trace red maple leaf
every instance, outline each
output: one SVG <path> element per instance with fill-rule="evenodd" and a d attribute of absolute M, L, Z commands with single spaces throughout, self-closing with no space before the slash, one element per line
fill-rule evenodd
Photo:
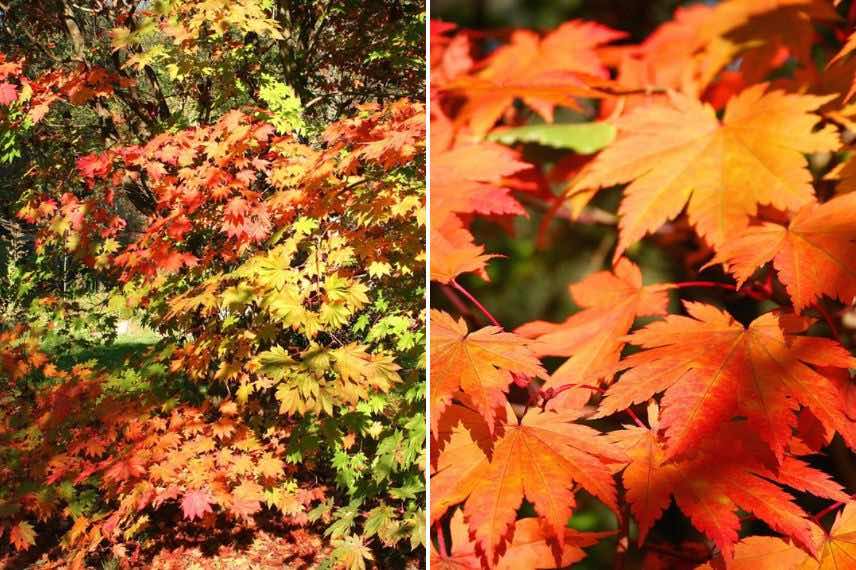
<path fill-rule="evenodd" d="M 17 100 L 18 94 L 17 86 L 11 83 L 3 81 L 5 82 L 0 83 L 0 105 L 8 106 Z"/>
<path fill-rule="evenodd" d="M 208 491 L 204 489 L 193 489 L 195 490 L 186 491 L 181 501 L 181 507 L 185 519 L 192 520 L 196 518 L 202 518 L 206 513 L 213 512 L 211 506 L 213 499 Z"/>

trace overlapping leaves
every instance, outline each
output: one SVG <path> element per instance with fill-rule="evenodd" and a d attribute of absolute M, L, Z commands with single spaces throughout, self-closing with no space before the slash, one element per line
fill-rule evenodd
<path fill-rule="evenodd" d="M 639 527 L 638 542 L 648 563 L 671 567 L 693 558 L 678 547 L 648 548 L 662 513 L 674 503 L 709 543 L 697 545 L 714 567 L 833 567 L 849 557 L 849 505 L 827 536 L 803 509 L 806 494 L 834 501 L 831 511 L 848 502 L 848 494 L 809 455 L 839 437 L 849 449 L 856 446 L 850 372 L 856 363 L 849 350 L 848 307 L 854 300 L 852 163 L 846 143 L 852 129 L 852 14 L 844 27 L 833 3 L 818 0 L 731 1 L 683 7 L 639 44 L 623 41 L 613 31 L 575 21 L 543 34 L 520 29 L 509 34 L 473 33 L 442 22 L 433 27 L 432 175 L 437 200 L 432 203 L 432 273 L 437 295 L 459 309 L 473 299 L 468 273 L 486 280 L 493 268 L 507 270 L 528 244 L 502 251 L 485 250 L 475 220 L 480 218 L 525 237 L 532 222 L 539 223 L 536 247 L 551 243 L 564 251 L 581 246 L 555 230 L 557 223 L 617 225 L 612 267 L 577 280 L 567 288 L 577 310 L 558 323 L 532 319 L 539 315 L 515 315 L 525 324 L 507 333 L 477 300 L 460 313 L 474 323 L 483 316 L 496 325 L 475 331 L 455 316 L 435 311 L 432 350 L 432 518 L 435 564 L 451 568 L 502 567 L 534 515 L 550 554 L 533 547 L 528 565 L 558 567 L 576 539 L 562 533 L 576 506 L 576 490 L 584 489 L 615 510 L 612 473 L 620 474 L 624 500 Z M 558 117 L 615 125 L 616 137 L 592 158 L 579 151 L 560 154 L 548 138 L 530 134 Z M 687 282 L 643 285 L 642 272 L 627 256 L 647 262 L 664 254 L 672 271 L 688 273 Z M 705 287 L 717 302 L 670 304 L 667 292 Z M 746 517 L 757 518 L 782 537 L 740 537 Z M 697 274 L 720 263 L 737 281 L 708 280 Z M 558 434 L 587 429 L 579 448 Z M 589 455 L 584 472 L 597 480 L 579 480 L 580 449 Z M 650 428 L 636 418 L 640 404 L 650 406 Z M 609 432 L 614 421 L 628 416 L 636 425 Z M 605 437 L 578 423 L 589 419 L 608 431 Z M 541 279 L 542 265 L 531 264 L 526 279 Z M 608 228 L 595 258 L 612 244 Z M 576 124 L 549 124 L 551 134 Z M 605 211 L 618 194 L 617 216 Z M 835 28 L 834 42 L 817 31 Z M 494 262 L 499 253 L 510 254 L 512 261 Z M 503 347 L 484 351 L 477 341 Z M 639 318 L 658 320 L 641 328 Z"/>

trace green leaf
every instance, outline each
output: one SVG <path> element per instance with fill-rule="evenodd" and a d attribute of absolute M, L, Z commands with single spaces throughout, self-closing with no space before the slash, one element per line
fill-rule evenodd
<path fill-rule="evenodd" d="M 585 123 L 547 124 L 531 125 L 499 131 L 491 134 L 489 140 L 509 145 L 518 142 L 535 143 L 556 148 L 573 150 L 580 154 L 591 154 L 605 147 L 613 141 L 616 133 L 613 125 L 602 122 Z"/>
<path fill-rule="evenodd" d="M 424 510 L 420 509 L 417 512 L 413 513 L 406 519 L 405 523 L 411 527 L 410 540 L 410 547 L 414 550 L 420 546 L 425 547 L 427 546 L 425 542 L 425 528 L 426 522 Z"/>
<path fill-rule="evenodd" d="M 305 130 L 305 124 L 302 113 L 303 109 L 300 99 L 292 87 L 279 81 L 274 77 L 268 74 L 262 74 L 262 84 L 259 91 L 259 96 L 267 105 L 270 112 L 270 121 L 274 126 L 279 134 L 285 134 L 290 132 L 301 133 Z"/>
<path fill-rule="evenodd" d="M 279 346 L 274 346 L 268 351 L 259 353 L 257 357 L 258 361 L 261 366 L 261 372 L 269 376 L 274 379 L 282 379 L 292 367 L 296 366 L 297 362 L 290 356 L 286 349 Z"/>
<path fill-rule="evenodd" d="M 364 525 L 364 537 L 370 537 L 379 534 L 388 535 L 389 531 L 389 527 L 395 525 L 395 511 L 392 507 L 382 504 L 367 513 Z"/>
<path fill-rule="evenodd" d="M 356 536 L 350 535 L 341 540 L 334 543 L 335 547 L 331 555 L 336 560 L 338 567 L 347 570 L 364 570 L 367 568 L 366 561 L 370 561 L 374 559 L 371 549 L 363 543 L 363 538 Z"/>

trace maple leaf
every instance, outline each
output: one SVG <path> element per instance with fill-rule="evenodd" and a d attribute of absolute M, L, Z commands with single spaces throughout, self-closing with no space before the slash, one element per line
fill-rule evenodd
<path fill-rule="evenodd" d="M 9 538 L 12 545 L 19 551 L 25 551 L 35 544 L 35 540 L 36 534 L 31 524 L 26 521 L 22 521 L 11 528 Z"/>
<path fill-rule="evenodd" d="M 100 154 L 91 154 L 78 158 L 76 163 L 78 169 L 83 176 L 90 179 L 106 175 L 109 171 L 112 163 L 112 157 L 110 153 L 104 153 Z"/>
<path fill-rule="evenodd" d="M 231 512 L 240 517 L 248 518 L 257 512 L 261 509 L 261 505 L 260 501 L 264 498 L 263 488 L 252 480 L 246 480 L 241 482 L 233 491 L 229 508 Z"/>
<path fill-rule="evenodd" d="M 443 86 L 451 80 L 467 73 L 472 69 L 474 63 L 471 53 L 471 43 L 469 33 L 456 33 L 450 38 L 448 33 L 456 30 L 456 25 L 433 18 L 430 23 L 431 69 L 432 85 Z"/>
<path fill-rule="evenodd" d="M 810 203 L 797 212 L 787 227 L 772 222 L 748 228 L 743 234 L 730 240 L 717 249 L 715 256 L 709 264 L 723 263 L 742 285 L 760 266 L 772 261 L 794 304 L 794 309 L 798 312 L 815 303 L 823 294 L 849 304 L 856 295 L 856 192 L 834 198 L 824 204 Z"/>
<path fill-rule="evenodd" d="M 605 49 L 601 56 L 611 64 L 615 59 L 618 70 L 618 81 L 624 86 L 632 88 L 672 88 L 688 95 L 699 96 L 721 68 L 728 64 L 734 54 L 735 47 L 720 37 L 721 33 L 734 26 L 730 18 L 723 18 L 722 11 L 706 4 L 693 4 L 677 8 L 672 19 L 657 27 L 639 46 L 619 46 Z M 629 103 L 634 106 L 634 98 L 629 98 Z"/>
<path fill-rule="evenodd" d="M 811 570 L 837 570 L 846 569 L 856 566 L 856 502 L 848 502 L 837 515 L 830 531 L 826 533 L 816 525 L 812 525 L 812 535 L 818 556 L 813 557 L 791 542 L 777 537 L 759 536 L 749 536 L 737 543 L 734 550 L 734 558 L 728 564 L 729 570 L 771 570 L 788 569 Z M 712 570 L 721 566 L 719 556 L 713 562 L 700 566 L 698 570 Z"/>
<path fill-rule="evenodd" d="M 667 457 L 672 458 L 691 451 L 706 437 L 735 415 L 747 417 L 749 426 L 770 446 L 776 457 L 781 458 L 797 420 L 795 411 L 799 404 L 806 406 L 828 430 L 839 432 L 851 445 L 855 442 L 853 424 L 846 418 L 835 384 L 808 365 L 850 368 L 856 361 L 839 343 L 828 339 L 799 336 L 781 328 L 788 325 L 788 320 L 773 313 L 762 314 L 746 328 L 723 311 L 710 305 L 687 302 L 685 306 L 690 316 L 671 315 L 632 334 L 628 341 L 647 349 L 623 359 L 619 366 L 627 371 L 607 391 L 598 413 L 605 416 L 646 400 L 656 393 L 665 391 L 661 426 L 668 438 Z"/>
<path fill-rule="evenodd" d="M 496 409 L 504 407 L 505 401 L 504 395 L 513 379 L 513 374 L 532 376 L 545 375 L 544 371 L 525 339 L 494 326 L 486 327 L 471 333 L 463 319 L 456 320 L 443 311 L 431 310 L 431 409 L 435 428 L 445 409 L 459 390 L 469 396 L 479 412 L 487 418 L 488 424 L 492 425 L 497 414 Z"/>
<path fill-rule="evenodd" d="M 193 229 L 193 224 L 185 215 L 180 215 L 170 219 L 166 232 L 169 237 L 177 241 L 181 241 L 187 233 Z"/>
<path fill-rule="evenodd" d="M 519 159 L 519 155 L 515 151 L 494 143 L 481 143 L 441 149 L 440 145 L 432 146 L 431 163 L 432 197 L 431 204 L 431 247 L 431 280 L 448 283 L 461 273 L 476 271 L 483 273 L 484 263 L 494 256 L 485 255 L 482 247 L 474 244 L 472 236 L 462 222 L 460 216 L 475 213 L 486 215 L 520 215 L 525 213 L 523 207 L 511 196 L 510 191 L 503 183 L 503 179 L 531 167 Z"/>
<path fill-rule="evenodd" d="M 17 86 L 11 83 L 3 81 L 5 82 L 0 82 L 0 105 L 8 106 L 17 100 L 18 96 Z"/>
<path fill-rule="evenodd" d="M 587 554 L 583 548 L 591 546 L 614 532 L 587 533 L 565 528 L 564 534 L 559 541 L 559 556 L 555 554 L 554 543 L 544 531 L 543 526 L 538 518 L 529 517 L 515 521 L 513 538 L 497 566 L 497 570 L 515 570 L 525 568 L 540 569 L 567 568 L 585 558 Z"/>
<path fill-rule="evenodd" d="M 502 185 L 503 178 L 532 167 L 521 160 L 517 152 L 507 147 L 493 143 L 483 142 L 478 144 L 462 145 L 446 150 L 433 149 L 431 158 L 432 212 L 477 213 L 486 215 L 495 214 L 524 214 L 522 206 L 509 194 L 509 189 Z"/>
<path fill-rule="evenodd" d="M 626 451 L 630 459 L 622 477 L 632 511 L 639 525 L 639 544 L 643 543 L 649 530 L 674 498 L 679 508 L 686 513 L 695 526 L 714 541 L 727 559 L 731 559 L 740 526 L 737 508 L 750 512 L 779 532 L 789 535 L 807 552 L 814 553 L 811 524 L 803 511 L 793 503 L 792 498 L 772 482 L 801 489 L 804 477 L 816 478 L 824 484 L 811 490 L 823 496 L 839 499 L 846 496 L 839 486 L 830 483 L 822 473 L 793 457 L 788 456 L 780 468 L 768 468 L 763 461 L 763 443 L 754 438 L 741 422 L 731 423 L 696 447 L 694 455 L 687 460 L 669 461 L 663 442 L 657 437 L 658 423 L 657 412 L 654 406 L 651 416 L 651 429 L 638 426 L 625 426 L 625 430 L 610 433 L 608 437 L 616 446 Z"/>
<path fill-rule="evenodd" d="M 212 512 L 211 504 L 214 500 L 209 492 L 203 489 L 193 489 L 195 490 L 186 491 L 181 501 L 181 508 L 185 519 L 190 520 L 197 518 L 201 518 L 207 513 Z"/>
<path fill-rule="evenodd" d="M 669 100 L 638 108 L 616 121 L 618 135 L 615 141 L 597 156 L 572 185 L 572 193 L 628 183 L 620 208 L 620 235 L 616 257 L 632 244 L 679 215 L 686 204 L 689 219 L 701 236 L 717 247 L 747 227 L 759 204 L 769 204 L 781 210 L 795 210 L 813 201 L 812 177 L 806 166 L 805 153 L 837 150 L 841 145 L 833 126 L 813 130 L 819 118 L 810 113 L 832 97 L 787 94 L 779 91 L 768 92 L 765 83 L 745 89 L 728 103 L 721 123 L 711 107 L 684 95 L 671 94 Z"/>
<path fill-rule="evenodd" d="M 808 570 L 812 568 L 820 568 L 815 565 L 802 566 L 807 561 L 817 562 L 809 554 L 789 542 L 777 537 L 765 536 L 750 536 L 738 542 L 734 548 L 734 556 L 728 563 L 729 570 L 769 570 L 792 569 Z M 698 570 L 712 570 L 722 567 L 725 563 L 720 554 L 715 560 L 715 563 L 707 563 L 698 567 Z"/>
<path fill-rule="evenodd" d="M 99 437 L 89 437 L 80 442 L 80 448 L 87 457 L 96 457 L 102 454 L 107 448 L 107 442 Z"/>
<path fill-rule="evenodd" d="M 586 557 L 586 553 L 583 548 L 594 545 L 601 539 L 614 533 L 583 533 L 567 528 L 560 543 L 558 557 L 551 542 L 545 534 L 539 519 L 530 517 L 517 520 L 514 525 L 513 538 L 506 551 L 496 566 L 497 570 L 566 568 Z M 480 570 L 483 566 L 470 539 L 462 510 L 457 510 L 450 520 L 451 542 L 451 552 L 444 556 L 432 547 L 431 556 L 431 567 L 447 570 Z"/>
<path fill-rule="evenodd" d="M 229 470 L 231 474 L 238 476 L 254 471 L 255 466 L 251 458 L 246 455 L 238 455 L 233 461 Z"/>
<path fill-rule="evenodd" d="M 115 461 L 105 472 L 104 479 L 111 482 L 120 483 L 127 480 L 143 476 L 147 471 L 146 466 L 140 457 L 132 454 L 122 459 Z"/>
<path fill-rule="evenodd" d="M 224 400 L 219 406 L 218 408 L 221 414 L 225 416 L 234 416 L 238 415 L 239 411 L 238 405 L 235 401 L 229 400 Z"/>
<path fill-rule="evenodd" d="M 436 470 L 432 473 L 430 481 L 431 491 L 430 518 L 432 523 L 440 519 L 448 508 L 464 501 L 472 491 L 488 464 L 488 458 L 485 449 L 492 450 L 493 443 L 491 429 L 479 414 L 461 405 L 453 404 L 447 410 L 439 424 L 436 442 L 432 447 L 433 454 L 440 449 L 436 464 Z"/>
<path fill-rule="evenodd" d="M 488 562 L 492 564 L 497 560 L 511 538 L 517 511 L 525 498 L 534 505 L 545 527 L 545 532 L 553 544 L 560 544 L 575 502 L 571 484 L 576 483 L 613 509 L 617 509 L 614 483 L 610 466 L 623 460 L 623 453 L 607 444 L 601 434 L 594 429 L 571 422 L 577 417 L 577 413 L 545 411 L 530 411 L 518 425 L 505 425 L 503 435 L 496 443 L 491 461 L 482 471 L 465 504 L 464 511 L 468 523 Z"/>
<path fill-rule="evenodd" d="M 667 311 L 668 298 L 665 290 L 668 286 L 643 287 L 640 268 L 625 258 L 621 258 L 612 271 L 597 272 L 569 287 L 570 296 L 584 309 L 559 324 L 537 321 L 525 324 L 514 331 L 521 336 L 535 340 L 532 347 L 538 356 L 571 356 L 551 376 L 541 389 L 557 388 L 569 382 L 586 384 L 597 381 L 612 374 L 625 345 L 625 338 L 637 316 L 664 315 Z"/>
<path fill-rule="evenodd" d="M 443 283 L 450 283 L 458 276 L 464 273 L 474 272 L 486 278 L 485 266 L 487 262 L 499 256 L 485 253 L 484 247 L 475 244 L 469 231 L 465 229 L 456 217 L 452 222 L 445 224 L 444 231 L 434 230 L 434 219 L 432 215 L 432 230 L 430 240 L 431 245 L 430 268 L 431 280 Z"/>
<path fill-rule="evenodd" d="M 232 435 L 236 428 L 236 423 L 232 420 L 226 417 L 222 418 L 212 425 L 212 433 L 216 438 L 221 440 L 226 439 Z"/>
<path fill-rule="evenodd" d="M 260 474 L 265 477 L 275 478 L 283 476 L 283 471 L 284 465 L 283 461 L 269 453 L 265 453 L 259 460 L 257 464 L 257 469 Z"/>
<path fill-rule="evenodd" d="M 436 550 L 432 542 L 430 566 L 435 569 L 450 570 L 480 570 L 482 566 L 479 558 L 475 550 L 475 546 L 469 539 L 469 533 L 461 510 L 457 510 L 450 519 L 451 549 L 445 555 Z"/>
<path fill-rule="evenodd" d="M 813 39 L 818 23 L 835 21 L 839 16 L 828 2 L 816 0 L 746 0 L 742 2 L 728 2 L 718 10 L 726 17 L 730 16 L 739 24 L 729 31 L 727 38 L 748 48 L 741 53 L 740 71 L 749 83 L 763 81 L 772 71 L 780 66 L 784 57 L 790 57 L 805 65 L 811 65 Z M 763 42 L 757 42 L 757 38 L 763 38 Z"/>
<path fill-rule="evenodd" d="M 844 45 L 832 59 L 831 58 L 827 64 L 827 68 L 846 57 L 856 49 L 856 33 L 852 33 L 848 36 Z"/>
<path fill-rule="evenodd" d="M 640 89 L 652 88 L 671 89 L 699 98 L 710 84 L 728 73 L 719 72 L 739 57 L 739 70 L 730 72 L 748 84 L 762 81 L 772 71 L 781 65 L 783 57 L 791 57 L 804 64 L 808 63 L 816 21 L 835 20 L 834 10 L 825 2 L 814 0 L 740 0 L 713 4 L 693 4 L 677 8 L 672 19 L 662 24 L 639 45 L 606 46 L 600 55 L 609 63 L 617 61 L 619 82 L 625 86 Z M 634 106 L 658 96 L 647 93 L 628 97 L 629 106 Z"/>
<path fill-rule="evenodd" d="M 458 114 L 459 122 L 467 121 L 476 137 L 482 137 L 514 102 L 519 97 L 548 121 L 552 120 L 553 105 L 577 106 L 573 98 L 597 96 L 596 92 L 586 86 L 585 80 L 591 78 L 605 79 L 607 74 L 596 51 L 598 47 L 626 35 L 593 22 L 569 21 L 542 38 L 534 32 L 519 30 L 512 33 L 508 44 L 500 47 L 491 54 L 480 71 L 474 76 L 460 77 L 444 86 L 447 91 L 466 97 L 466 102 Z"/>

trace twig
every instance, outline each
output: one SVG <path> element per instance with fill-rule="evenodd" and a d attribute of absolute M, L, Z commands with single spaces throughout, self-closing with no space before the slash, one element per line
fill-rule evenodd
<path fill-rule="evenodd" d="M 499 322 L 475 297 L 455 280 L 451 280 L 452 287 L 466 297 L 472 304 L 478 308 L 493 325 L 498 327 L 503 328 Z"/>
<path fill-rule="evenodd" d="M 542 249 L 546 246 L 547 236 L 547 232 L 551 223 L 567 198 L 567 194 L 570 188 L 569 184 L 559 195 L 555 196 L 552 204 L 541 219 L 539 226 L 537 230 L 536 245 L 536 249 Z"/>
<path fill-rule="evenodd" d="M 736 285 L 710 281 L 687 281 L 685 282 L 680 282 L 672 284 L 672 287 L 676 289 L 693 288 L 722 288 L 734 292 L 738 291 Z"/>
<path fill-rule="evenodd" d="M 834 337 L 837 339 L 839 338 L 839 331 L 837 326 L 836 326 L 831 314 L 829 313 L 823 305 L 819 300 L 815 305 L 815 306 L 822 316 L 830 329 Z"/>

